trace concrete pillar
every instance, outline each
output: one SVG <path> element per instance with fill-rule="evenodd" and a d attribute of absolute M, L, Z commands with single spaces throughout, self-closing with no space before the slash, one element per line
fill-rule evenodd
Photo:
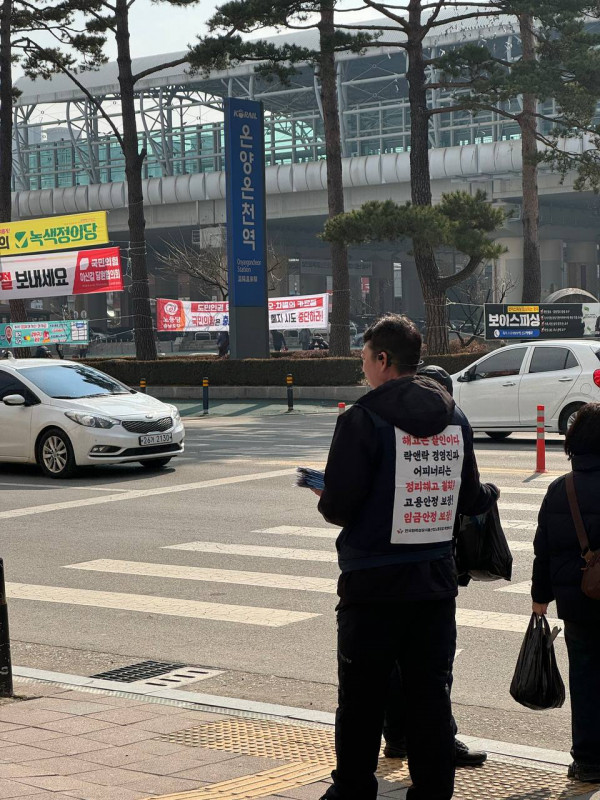
<path fill-rule="evenodd" d="M 597 242 L 568 242 L 565 251 L 566 272 L 567 286 L 585 289 L 598 297 L 598 251 Z"/>
<path fill-rule="evenodd" d="M 499 301 L 502 292 L 506 286 L 506 293 L 502 303 L 520 303 L 522 298 L 523 280 L 523 237 L 506 237 L 495 240 L 497 244 L 501 244 L 507 251 L 496 260 L 495 267 L 495 289 Z"/>
<path fill-rule="evenodd" d="M 565 288 L 563 281 L 563 243 L 562 239 L 549 239 L 540 241 L 541 272 L 542 274 L 542 300 L 555 291 Z"/>

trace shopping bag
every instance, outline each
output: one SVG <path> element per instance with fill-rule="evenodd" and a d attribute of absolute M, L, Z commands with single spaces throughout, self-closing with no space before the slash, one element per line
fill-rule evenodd
<path fill-rule="evenodd" d="M 519 655 L 509 694 L 520 704 L 534 710 L 542 710 L 561 707 L 565 699 L 565 688 L 557 665 L 553 643 L 560 630 L 557 626 L 551 631 L 545 616 L 539 616 L 533 613 Z"/>
<path fill-rule="evenodd" d="M 468 574 L 473 580 L 486 581 L 502 579 L 511 580 L 513 559 L 500 520 L 497 504 L 496 502 L 489 511 L 482 515 L 469 517 L 463 515 L 457 536 L 456 545 L 456 559 L 459 574 Z"/>

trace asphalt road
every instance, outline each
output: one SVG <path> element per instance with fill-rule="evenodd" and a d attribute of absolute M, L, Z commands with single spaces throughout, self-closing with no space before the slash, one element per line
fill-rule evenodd
<path fill-rule="evenodd" d="M 86 676 L 149 659 L 203 666 L 219 672 L 184 689 L 325 710 L 335 709 L 335 530 L 317 514 L 315 496 L 292 485 L 295 465 L 323 466 L 335 421 L 335 413 L 188 419 L 186 453 L 162 473 L 149 473 L 137 466 L 96 469 L 64 483 L 47 480 L 32 467 L 0 465 L 0 554 L 5 563 L 14 664 Z M 454 707 L 462 733 L 564 750 L 570 747 L 569 708 L 543 713 L 524 710 L 511 699 L 508 689 L 530 610 L 528 590 L 536 514 L 549 481 L 569 468 L 559 436 L 548 437 L 548 475 L 534 476 L 535 439 L 524 433 L 497 444 L 483 436 L 475 442 L 482 475 L 502 487 L 500 509 L 514 556 L 514 582 L 472 583 L 459 596 L 459 653 L 455 663 Z M 566 652 L 563 638 L 557 641 L 558 659 L 566 682 Z"/>

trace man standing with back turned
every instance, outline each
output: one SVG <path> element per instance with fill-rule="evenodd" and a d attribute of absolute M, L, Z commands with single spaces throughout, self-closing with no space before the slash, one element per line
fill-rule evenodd
<path fill-rule="evenodd" d="M 375 323 L 364 333 L 363 372 L 372 389 L 338 420 L 328 459 L 319 509 L 327 521 L 344 527 L 336 543 L 341 571 L 338 586 L 338 663 L 339 693 L 336 717 L 336 768 L 325 800 L 377 800 L 377 781 L 375 777 L 390 675 L 396 662 L 400 668 L 407 703 L 406 740 L 409 768 L 413 784 L 406 797 L 412 800 L 450 800 L 453 794 L 455 764 L 454 731 L 447 683 L 456 645 L 455 601 L 458 581 L 451 547 L 455 514 L 481 514 L 498 498 L 496 486 L 480 483 L 469 423 L 446 391 L 434 380 L 416 375 L 422 344 L 420 332 L 408 318 L 389 314 Z"/>

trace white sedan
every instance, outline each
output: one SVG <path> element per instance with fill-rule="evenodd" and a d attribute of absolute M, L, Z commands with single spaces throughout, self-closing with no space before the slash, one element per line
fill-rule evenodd
<path fill-rule="evenodd" d="M 532 431 L 536 429 L 537 405 L 543 405 L 545 410 L 545 429 L 550 432 L 565 433 L 581 406 L 589 402 L 600 402 L 600 341 L 591 340 L 550 340 L 542 342 L 514 344 L 497 350 L 481 358 L 464 370 L 452 376 L 455 400 L 466 415 L 474 430 L 486 432 L 493 439 L 505 438 L 515 431 Z"/>
<path fill-rule="evenodd" d="M 144 467 L 155 469 L 163 468 L 171 459 L 184 452 L 184 429 L 177 408 L 128 387 L 111 377 L 89 366 L 65 360 L 9 358 L 0 362 L 0 461 L 38 464 L 46 475 L 53 478 L 65 478 L 71 476 L 79 466 L 140 462 Z"/>

